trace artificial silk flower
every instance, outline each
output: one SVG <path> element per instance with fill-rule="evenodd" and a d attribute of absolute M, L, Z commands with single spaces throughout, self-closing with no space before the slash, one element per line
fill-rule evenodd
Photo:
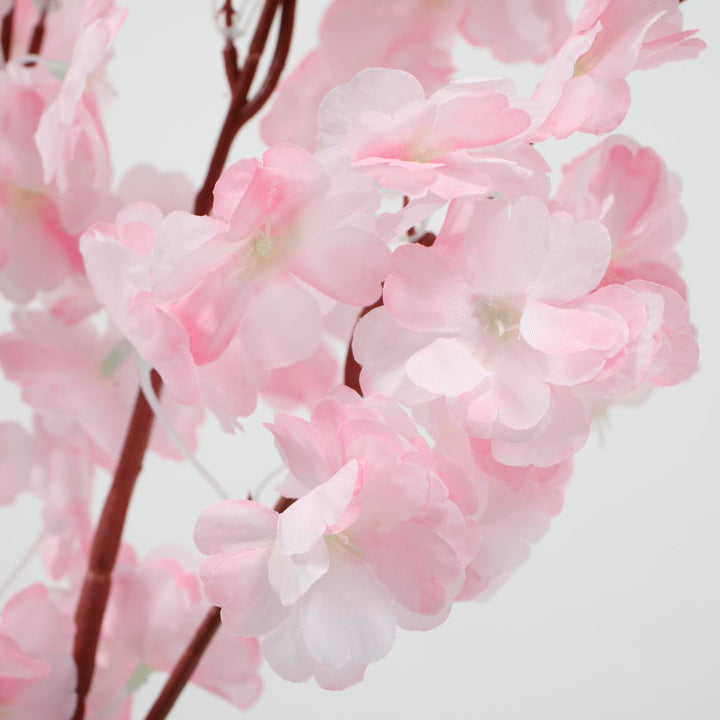
<path fill-rule="evenodd" d="M 155 205 L 138 203 L 122 210 L 115 225 L 97 224 L 80 241 L 88 276 L 98 298 L 134 347 L 162 376 L 170 393 L 182 403 L 192 404 L 201 400 L 205 366 L 215 386 L 219 376 L 210 365 L 222 361 L 224 352 L 237 352 L 265 372 L 307 360 L 319 349 L 323 330 L 323 311 L 319 296 L 361 306 L 378 298 L 391 252 L 372 231 L 375 198 L 371 181 L 352 171 L 343 152 L 330 152 L 317 159 L 298 147 L 283 145 L 266 151 L 263 163 L 245 160 L 230 167 L 216 185 L 213 218 L 175 212 L 165 217 Z"/>
<path fill-rule="evenodd" d="M 538 107 L 538 116 L 541 120 L 537 139 L 549 137 L 564 138 L 577 131 L 602 134 L 614 131 L 627 114 L 630 104 L 630 90 L 625 77 L 634 70 L 650 69 L 666 62 L 696 57 L 706 44 L 694 36 L 697 31 L 683 31 L 682 13 L 676 0 L 587 0 L 583 9 L 569 37 L 552 60 L 545 77 L 539 85 L 533 97 Z"/>
<path fill-rule="evenodd" d="M 76 674 L 72 653 L 74 627 L 72 622 L 52 599 L 46 587 L 36 583 L 12 597 L 5 606 L 0 619 L 0 714 L 9 720 L 67 720 L 74 711 Z"/>
<path fill-rule="evenodd" d="M 319 45 L 302 60 L 298 68 L 282 82 L 271 110 L 262 121 L 262 134 L 267 143 L 292 142 L 314 151 L 317 141 L 317 112 L 323 97 L 335 87 L 350 80 L 355 74 L 368 67 L 396 68 L 411 73 L 420 81 L 427 92 L 431 93 L 447 84 L 454 70 L 450 50 L 466 0 L 444 0 L 441 4 L 424 0 L 395 0 L 391 3 L 380 0 L 335 0 L 328 8 L 321 24 Z"/>
<path fill-rule="evenodd" d="M 391 649 L 397 624 L 410 629 L 428 629 L 443 621 L 464 584 L 466 564 L 474 557 L 480 537 L 471 516 L 480 506 L 482 489 L 463 468 L 447 458 L 434 455 L 407 416 L 397 406 L 382 399 L 361 400 L 353 393 L 341 394 L 317 405 L 310 422 L 280 414 L 272 428 L 290 473 L 281 486 L 288 495 L 300 497 L 281 514 L 256 502 L 243 500 L 221 502 L 202 513 L 194 533 L 199 550 L 210 556 L 200 569 L 208 598 L 223 609 L 223 622 L 238 635 L 261 635 L 266 659 L 281 676 L 298 682 L 313 676 L 324 688 L 339 689 L 361 680 L 367 665 L 382 658 Z"/>
<path fill-rule="evenodd" d="M 554 208 L 567 211 L 578 220 L 600 220 L 609 231 L 612 243 L 611 259 L 603 284 L 621 283 L 635 279 L 642 279 L 666 286 L 685 296 L 685 285 L 679 275 L 680 262 L 675 249 L 686 229 L 686 215 L 680 203 L 680 182 L 653 150 L 623 136 L 611 136 L 575 160 L 565 168 L 563 181 L 552 204 Z"/>
<path fill-rule="evenodd" d="M 566 0 L 468 0 L 460 28 L 465 39 L 473 45 L 489 47 L 497 58 L 505 62 L 516 62 L 524 60 L 531 60 L 538 63 L 547 61 L 554 55 L 570 33 L 572 25 L 566 9 Z"/>

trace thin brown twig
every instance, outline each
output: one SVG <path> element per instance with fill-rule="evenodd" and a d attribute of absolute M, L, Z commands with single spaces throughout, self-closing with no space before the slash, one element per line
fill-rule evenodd
<path fill-rule="evenodd" d="M 0 45 L 2 49 L 2 55 L 5 62 L 9 62 L 12 46 L 13 24 L 15 9 L 14 2 L 10 9 L 3 17 L 0 32 Z"/>
<path fill-rule="evenodd" d="M 207 614 L 188 645 L 179 661 L 175 665 L 160 694 L 146 716 L 146 720 L 164 720 L 167 716 L 198 665 L 205 651 L 210 644 L 220 626 L 221 620 L 221 612 L 219 607 L 212 607 Z"/>
<path fill-rule="evenodd" d="M 362 367 L 356 360 L 352 347 L 352 342 L 354 335 L 354 328 L 353 333 L 350 339 L 347 352 L 344 370 L 344 384 L 355 391 L 362 396 L 363 394 L 360 383 L 360 376 Z M 426 233 L 412 240 L 413 243 L 428 247 L 432 246 L 436 238 L 435 234 L 431 232 Z M 364 308 L 360 313 L 355 324 L 357 327 L 357 322 L 371 311 L 383 305 L 382 295 L 376 302 Z"/>
<path fill-rule="evenodd" d="M 47 14 L 48 14 L 49 6 L 47 3 L 42 9 L 39 17 L 34 27 L 28 47 L 27 52 L 28 55 L 36 56 L 41 53 L 43 43 L 45 35 Z"/>
<path fill-rule="evenodd" d="M 221 130 L 213 157 L 210 164 L 207 175 L 196 199 L 195 214 L 208 214 L 212 207 L 214 186 L 226 163 L 234 138 L 247 121 L 263 106 L 277 83 L 276 79 L 269 92 L 265 89 L 274 77 L 279 78 L 287 59 L 293 30 L 294 18 L 295 0 L 266 0 L 252 40 L 247 58 L 236 84 L 226 118 Z M 282 3 L 283 12 L 279 31 L 275 58 L 268 72 L 268 76 L 257 96 L 248 102 L 248 97 L 261 58 L 267 42 L 277 9 Z"/>
<path fill-rule="evenodd" d="M 296 0 L 284 0 L 279 31 L 274 56 L 263 84 L 259 89 L 255 97 L 248 101 L 242 109 L 239 116 L 240 121 L 244 124 L 262 109 L 276 88 L 287 61 L 294 29 Z"/>
<path fill-rule="evenodd" d="M 219 628 L 221 623 L 221 609 L 213 606 L 208 612 L 182 655 L 171 672 L 160 694 L 146 716 L 145 720 L 164 720 L 170 712 L 197 667 Z M 280 514 L 293 504 L 296 499 L 281 497 L 273 509 Z M 252 499 L 249 494 L 247 499 Z"/>
<path fill-rule="evenodd" d="M 238 54 L 232 32 L 233 25 L 236 12 L 233 7 L 232 0 L 225 0 L 225 4 L 219 12 L 224 15 L 227 36 L 223 53 L 224 62 L 227 78 L 232 91 L 237 84 L 240 72 Z"/>

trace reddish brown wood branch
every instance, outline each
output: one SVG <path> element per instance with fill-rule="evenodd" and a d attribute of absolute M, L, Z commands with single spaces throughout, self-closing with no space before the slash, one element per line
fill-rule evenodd
<path fill-rule="evenodd" d="M 40 55 L 45 35 L 47 14 L 48 14 L 49 4 L 45 4 L 40 12 L 40 15 L 34 27 L 28 47 L 27 52 L 28 55 Z"/>
<path fill-rule="evenodd" d="M 210 644 L 220 626 L 221 618 L 220 608 L 214 606 L 208 612 L 180 659 L 176 664 L 157 699 L 146 716 L 146 720 L 164 720 L 170 712 L 179 696 L 191 677 L 207 648 Z"/>
<path fill-rule="evenodd" d="M 122 532 L 136 480 L 141 470 L 155 415 L 141 391 L 137 397 L 122 451 L 114 476 L 95 534 L 90 552 L 88 570 L 84 581 L 75 615 L 76 630 L 74 652 L 78 675 L 77 686 L 77 704 L 73 720 L 82 720 L 85 713 L 85 701 L 90 688 L 95 666 L 95 658 L 103 619 L 111 587 L 111 578 L 121 542 Z M 159 374 L 152 372 L 152 385 L 156 394 L 160 393 L 162 383 Z"/>
<path fill-rule="evenodd" d="M 0 32 L 0 45 L 2 49 L 2 55 L 5 62 L 9 62 L 12 45 L 13 25 L 15 6 L 14 8 L 14 2 L 10 10 L 3 16 Z"/>
<path fill-rule="evenodd" d="M 237 84 L 240 72 L 238 54 L 233 35 L 234 18 L 236 11 L 234 10 L 232 0 L 226 0 L 220 12 L 224 17 L 225 26 L 227 31 L 227 36 L 223 53 L 224 62 L 227 78 L 232 91 Z"/>
<path fill-rule="evenodd" d="M 221 610 L 217 607 L 212 607 L 197 630 L 183 654 L 173 669 L 160 694 L 148 713 L 145 720 L 164 720 L 170 712 L 182 691 L 189 681 L 218 630 L 221 622 Z M 294 503 L 296 499 L 281 497 L 273 509 L 280 514 Z"/>
<path fill-rule="evenodd" d="M 284 0 L 278 36 L 274 55 L 265 80 L 255 96 L 245 104 L 240 113 L 240 120 L 243 125 L 258 113 L 267 102 L 276 88 L 286 64 L 289 53 L 294 30 L 296 0 Z"/>
<path fill-rule="evenodd" d="M 255 31 L 245 63 L 241 70 L 226 117 L 220 133 L 207 175 L 196 199 L 195 214 L 208 214 L 212 207 L 213 189 L 226 163 L 234 138 L 247 121 L 260 110 L 267 100 L 275 87 L 286 62 L 292 37 L 294 22 L 295 0 L 266 0 Z M 266 79 L 256 97 L 248 101 L 249 93 L 256 75 L 259 62 L 265 49 L 277 10 L 282 5 L 283 9 L 275 55 Z"/>
<path fill-rule="evenodd" d="M 352 349 L 352 336 L 347 351 L 344 373 L 344 384 L 357 392 L 362 396 L 363 394 L 360 384 L 360 377 L 362 366 L 357 362 Z M 435 234 L 427 231 L 425 234 L 411 241 L 413 242 L 428 247 L 432 246 L 436 238 Z M 358 321 L 374 309 L 383 305 L 383 298 L 381 297 L 374 303 L 364 308 L 360 313 L 356 322 Z"/>

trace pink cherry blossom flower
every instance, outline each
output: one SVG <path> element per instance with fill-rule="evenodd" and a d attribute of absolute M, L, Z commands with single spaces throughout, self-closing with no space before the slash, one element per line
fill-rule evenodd
<path fill-rule="evenodd" d="M 464 582 L 464 568 L 476 551 L 478 537 L 470 515 L 478 509 L 480 490 L 461 468 L 447 458 L 434 456 L 409 419 L 397 406 L 379 399 L 362 401 L 352 393 L 323 401 L 314 411 L 311 422 L 280 414 L 272 428 L 290 474 L 281 487 L 290 496 L 301 495 L 282 515 L 253 501 L 224 501 L 203 512 L 194 533 L 199 549 L 209 556 L 201 571 L 209 599 L 223 608 L 223 620 L 236 635 L 262 635 L 265 656 L 273 668 L 286 679 L 301 681 L 313 676 L 324 688 L 339 689 L 361 680 L 367 665 L 382 658 L 392 647 L 396 624 L 412 629 L 427 629 L 443 621 Z"/>
<path fill-rule="evenodd" d="M 30 478 L 29 468 L 33 452 L 33 441 L 27 431 L 18 424 L 13 422 L 1 422 L 0 427 L 0 479 L 0 505 L 12 503 L 18 494 L 29 488 Z"/>
<path fill-rule="evenodd" d="M 356 166 L 371 174 L 383 187 L 393 189 L 411 198 L 419 198 L 429 193 L 445 200 L 469 194 L 483 193 L 497 186 L 499 177 L 518 164 L 517 158 L 504 157 L 503 145 L 514 140 L 522 146 L 520 137 L 530 125 L 530 116 L 513 103 L 514 88 L 504 80 L 455 82 L 426 99 L 422 84 L 414 77 L 405 71 L 371 68 L 362 71 L 349 82 L 331 91 L 321 105 L 318 121 L 320 143 L 326 146 L 338 145 L 349 150 Z"/>
<path fill-rule="evenodd" d="M 42 311 L 19 311 L 14 314 L 15 331 L 0 336 L 0 363 L 7 377 L 21 385 L 24 399 L 41 416 L 48 431 L 60 436 L 78 429 L 93 443 L 95 459 L 111 470 L 118 459 L 126 427 L 139 386 L 138 370 L 132 356 L 132 346 L 111 326 L 100 332 L 93 319 L 69 325 Z M 168 397 L 163 400 L 163 407 L 172 424 L 189 447 L 196 447 L 195 430 L 202 418 L 202 407 L 188 408 Z M 156 427 L 152 439 L 152 448 L 166 455 L 177 458 L 181 455 L 161 427 Z"/>
<path fill-rule="evenodd" d="M 0 78 L 0 125 L 3 131 L 0 135 L 0 290 L 15 302 L 27 302 L 39 291 L 47 291 L 58 287 L 68 276 L 83 276 L 82 260 L 77 247 L 77 237 L 68 227 L 65 220 L 69 206 L 79 200 L 78 187 L 62 196 L 55 186 L 45 186 L 39 156 L 34 142 L 33 135 L 47 102 L 47 93 L 44 87 L 25 87 L 3 74 Z M 98 209 L 85 198 L 86 208 L 94 212 Z M 86 172 L 89 168 L 79 161 L 79 166 Z"/>
<path fill-rule="evenodd" d="M 442 453 L 463 467 L 470 469 L 477 482 L 482 488 L 482 498 L 474 517 L 481 539 L 476 555 L 466 568 L 465 584 L 457 600 L 487 599 L 506 581 L 529 555 L 531 545 L 539 541 L 548 529 L 552 518 L 562 510 L 565 488 L 572 471 L 572 461 L 568 460 L 548 468 L 528 467 L 509 467 L 500 463 L 493 457 L 490 441 L 471 438 L 453 416 L 443 399 L 418 409 L 416 416 L 436 442 L 435 450 Z"/>
<path fill-rule="evenodd" d="M 397 395 L 405 402 L 423 402 L 440 396 L 456 398 L 475 435 L 494 438 L 499 445 L 504 438 L 542 430 L 566 405 L 563 392 L 553 390 L 551 385 L 572 386 L 592 379 L 627 342 L 627 329 L 623 316 L 599 304 L 589 295 L 598 285 L 606 271 L 611 249 L 607 231 L 598 222 L 575 223 L 567 213 L 551 213 L 538 198 L 527 197 L 510 204 L 502 200 L 480 200 L 466 227 L 463 244 L 426 248 L 415 245 L 401 246 L 395 253 L 392 271 L 384 286 L 384 305 L 360 320 L 352 347 L 363 368 L 362 381 L 365 391 Z M 585 422 L 574 429 L 559 423 L 563 448 L 575 447 L 571 437 L 587 434 Z M 397 331 L 394 353 L 384 355 L 375 352 L 383 337 Z M 564 457 L 543 456 L 541 464 L 554 464 Z"/>
<path fill-rule="evenodd" d="M 449 52 L 466 0 L 444 0 L 441 4 L 424 0 L 395 0 L 391 3 L 381 0 L 367 0 L 359 4 L 356 0 L 335 0 L 328 8 L 320 29 L 320 44 L 305 57 L 297 69 L 282 82 L 273 106 L 262 122 L 263 138 L 270 144 L 292 142 L 312 150 L 316 148 L 317 126 L 317 110 L 324 96 L 335 87 L 350 80 L 355 74 L 368 67 L 396 68 L 414 74 L 428 93 L 447 85 L 454 69 Z"/>
<path fill-rule="evenodd" d="M 686 217 L 680 202 L 680 180 L 669 172 L 661 158 L 652 150 L 622 136 L 612 136 L 580 157 L 565 169 L 565 176 L 553 206 L 568 212 L 577 220 L 600 220 L 608 228 L 613 246 L 611 260 L 603 284 L 621 283 L 634 279 L 644 279 L 670 287 L 685 297 L 685 286 L 678 273 L 680 263 L 675 248 L 685 231 Z"/>
<path fill-rule="evenodd" d="M 101 303 L 107 307 L 117 325 L 147 362 L 158 370 L 173 395 L 182 403 L 195 403 L 201 399 L 204 367 L 217 380 L 211 364 L 219 361 L 234 341 L 241 343 L 237 351 L 266 372 L 305 360 L 316 352 L 322 338 L 323 316 L 319 295 L 360 306 L 373 302 L 379 295 L 391 251 L 371 231 L 376 203 L 370 179 L 352 173 L 343 152 L 328 152 L 319 159 L 294 146 L 280 146 L 266 151 L 263 163 L 247 160 L 231 166 L 216 184 L 214 218 L 201 218 L 177 211 L 164 218 L 156 206 L 137 204 L 121 211 L 116 225 L 97 225 L 84 235 L 81 244 L 89 279 Z"/>
<path fill-rule="evenodd" d="M 113 720 L 130 711 L 132 694 L 154 673 L 171 671 L 208 609 L 197 574 L 180 552 L 157 552 L 143 561 L 138 560 L 131 548 L 125 546 L 115 573 L 101 640 L 101 651 L 108 659 L 109 665 L 106 672 L 99 668 L 101 674 L 90 695 L 89 716 Z M 262 689 L 262 682 L 258 673 L 261 656 L 258 640 L 235 637 L 222 627 L 192 677 L 193 682 L 231 702 L 241 709 L 246 709 L 258 699 Z M 111 673 L 118 676 L 102 678 Z"/>
<path fill-rule="evenodd" d="M 537 62 L 544 62 L 551 58 L 570 33 L 571 21 L 567 13 L 565 0 L 469 0 L 460 27 L 465 39 L 472 44 L 489 47 L 498 59 L 507 62 L 530 60 Z"/>
<path fill-rule="evenodd" d="M 91 77 L 100 73 L 109 59 L 112 42 L 128 11 L 115 5 L 114 0 L 88 0 L 82 16 L 80 33 L 74 46 L 68 69 L 56 96 L 43 113 L 35 137 L 42 162 L 45 182 L 55 179 L 61 192 L 65 192 L 70 186 L 83 187 L 86 205 L 89 197 L 106 195 L 110 179 L 109 154 L 95 94 L 86 90 Z M 78 231 L 88 224 L 83 205 L 68 210 L 68 224 Z M 81 165 L 89 159 L 94 173 L 90 174 Z"/>
<path fill-rule="evenodd" d="M 630 90 L 625 78 L 632 70 L 649 69 L 669 61 L 696 57 L 705 46 L 704 42 L 694 37 L 695 31 L 682 31 L 682 12 L 675 0 L 588 0 L 569 37 L 552 61 L 547 74 L 534 95 L 542 119 L 538 137 L 564 138 L 577 131 L 601 134 L 613 131 L 626 116 L 630 104 Z"/>
<path fill-rule="evenodd" d="M 44 586 L 36 584 L 17 594 L 7 603 L 0 619 L 0 714 L 10 720 L 68 720 L 75 706 L 75 690 L 76 674 L 72 654 L 74 628 L 71 620 L 65 616 L 50 597 L 48 591 Z"/>

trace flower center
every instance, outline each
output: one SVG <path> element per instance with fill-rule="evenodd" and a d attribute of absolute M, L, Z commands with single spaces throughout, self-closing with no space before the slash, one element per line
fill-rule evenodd
<path fill-rule="evenodd" d="M 520 326 L 521 313 L 515 305 L 508 301 L 494 298 L 486 298 L 478 302 L 475 311 L 475 315 L 480 322 L 483 330 L 498 339 L 506 340 L 517 337 Z"/>
<path fill-rule="evenodd" d="M 338 545 L 348 550 L 358 556 L 363 556 L 363 549 L 352 542 L 346 534 L 343 532 L 325 536 L 326 542 L 330 550 L 334 545 L 337 549 Z"/>

